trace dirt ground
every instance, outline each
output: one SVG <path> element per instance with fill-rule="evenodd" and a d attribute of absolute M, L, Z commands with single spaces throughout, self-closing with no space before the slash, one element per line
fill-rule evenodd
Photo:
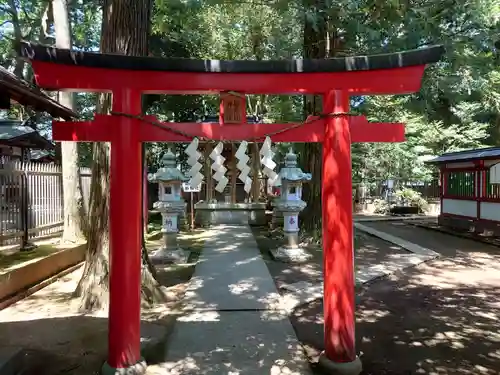
<path fill-rule="evenodd" d="M 289 264 L 273 261 L 268 250 L 279 247 L 280 242 L 268 236 L 268 232 L 260 229 L 254 228 L 254 235 L 262 254 L 278 288 L 279 289 L 287 284 L 303 281 L 311 282 L 315 284 L 321 282 L 323 278 L 322 249 L 317 246 L 312 246 L 308 248 L 308 252 L 313 256 L 309 262 L 302 264 Z M 387 260 L 391 254 L 396 254 L 407 253 L 407 251 L 395 245 L 389 244 L 384 241 L 359 231 L 355 231 L 355 246 L 357 250 L 355 257 L 355 266 L 357 269 L 374 264 L 379 264 Z"/>
<path fill-rule="evenodd" d="M 401 375 L 405 374 L 452 375 L 500 374 L 500 334 L 497 329 L 500 307 L 500 248 L 420 228 L 401 222 L 362 223 L 441 253 L 442 257 L 381 279 L 363 287 L 358 292 L 356 323 L 357 350 L 361 353 L 364 369 L 363 375 Z M 314 367 L 320 352 L 323 348 L 323 308 L 321 299 L 295 309 L 291 317 L 292 324 Z M 278 286 L 287 283 L 302 281 L 317 282 L 321 276 L 321 256 L 316 253 L 312 261 L 301 266 L 289 266 L 267 259 L 268 267 Z M 391 245 L 383 241 L 365 235 L 356 247 L 356 267 L 362 267 L 360 258 L 368 258 L 364 261 L 377 262 L 376 253 Z M 257 239 L 261 248 L 270 245 L 261 234 Z"/>
<path fill-rule="evenodd" d="M 90 315 L 84 315 L 77 313 L 79 301 L 71 296 L 80 278 L 83 267 L 80 268 L 28 297 L 7 308 L 0 311 L 0 358 L 21 349 L 21 353 L 14 358 L 14 368 L 23 370 L 22 375 L 87 375 L 98 374 L 107 354 L 107 312 L 103 311 Z M 165 342 L 175 321 L 178 301 L 182 298 L 186 286 L 194 270 L 194 263 L 186 265 L 157 266 L 158 280 L 166 289 L 173 301 L 143 309 L 141 320 L 141 342 L 144 346 L 144 355 L 150 365 L 159 360 L 165 349 Z M 183 248 L 192 250 L 194 257 L 198 256 L 204 240 L 203 232 L 195 232 L 194 234 L 181 236 L 180 244 Z M 158 241 L 149 243 L 153 249 L 160 245 Z"/>
<path fill-rule="evenodd" d="M 420 228 L 401 222 L 365 222 L 364 224 L 428 248 L 442 254 L 440 258 L 382 279 L 360 288 L 356 318 L 357 350 L 361 352 L 364 369 L 363 375 L 489 375 L 500 373 L 500 334 L 497 329 L 500 307 L 500 248 Z M 107 314 L 82 315 L 75 313 L 79 302 L 70 298 L 80 275 L 80 269 L 31 296 L 0 312 L 0 354 L 19 348 L 25 348 L 19 365 L 29 367 L 24 375 L 97 375 L 107 351 Z M 290 265 L 272 261 L 265 250 L 278 245 L 276 241 L 266 237 L 263 232 L 255 231 L 256 238 L 278 287 L 298 281 L 321 282 L 322 258 L 321 249 L 312 249 L 313 259 L 304 265 Z M 291 316 L 291 321 L 313 365 L 323 347 L 323 327 L 322 302 L 318 300 L 297 308 Z M 175 319 L 176 302 L 143 310 L 141 335 L 145 341 L 161 343 L 145 352 L 148 363 L 154 364 L 157 359 Z M 399 253 L 403 250 L 386 242 L 358 232 L 356 236 L 356 268 L 382 262 L 390 254 Z M 160 281 L 180 298 L 195 266 L 169 267 L 160 270 Z M 199 249 L 204 237 L 198 233 L 195 237 L 183 239 L 182 247 Z"/>

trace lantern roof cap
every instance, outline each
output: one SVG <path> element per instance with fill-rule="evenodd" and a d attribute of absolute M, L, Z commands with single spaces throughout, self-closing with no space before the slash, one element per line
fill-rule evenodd
<path fill-rule="evenodd" d="M 180 181 L 187 181 L 188 179 L 177 167 L 177 163 L 175 154 L 168 148 L 167 152 L 165 152 L 161 160 L 163 167 L 159 168 L 158 171 L 153 174 L 148 175 L 148 180 L 152 182 Z"/>
<path fill-rule="evenodd" d="M 285 156 L 285 165 L 280 171 L 278 175 L 278 180 L 275 186 L 281 186 L 283 181 L 296 182 L 306 182 L 312 180 L 312 174 L 303 172 L 301 168 L 297 166 L 297 156 L 291 147 L 288 152 Z"/>
<path fill-rule="evenodd" d="M 291 147 L 288 152 L 285 156 L 285 167 L 290 167 L 288 168 L 296 167 L 297 165 L 297 156 L 293 151 Z"/>

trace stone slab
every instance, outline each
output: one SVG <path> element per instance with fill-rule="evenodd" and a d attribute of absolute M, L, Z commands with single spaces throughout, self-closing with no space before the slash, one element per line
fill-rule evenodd
<path fill-rule="evenodd" d="M 260 207 L 252 208 L 248 205 L 234 204 L 236 205 L 220 203 L 213 205 L 209 205 L 209 208 L 200 206 L 196 208 L 196 222 L 202 225 L 208 226 L 223 225 L 266 225 L 265 204 Z"/>
<path fill-rule="evenodd" d="M 275 312 L 261 311 L 213 312 L 195 312 L 179 318 L 172 334 L 166 356 L 166 361 L 160 365 L 165 374 L 176 375 L 311 375 L 312 373 L 290 322 L 286 315 Z"/>
<path fill-rule="evenodd" d="M 433 256 L 438 257 L 439 253 L 411 242 L 405 240 L 399 237 L 394 236 L 388 233 L 380 231 L 365 225 L 355 222 L 354 225 L 355 228 L 372 235 L 397 245 L 413 253 L 424 255 Z"/>
<path fill-rule="evenodd" d="M 204 249 L 202 255 L 202 257 L 206 255 L 213 255 L 213 252 L 204 251 L 207 249 L 217 249 L 222 250 L 216 254 L 222 254 L 228 250 L 234 250 L 242 247 L 254 247 L 259 254 L 257 243 L 254 238 L 250 227 L 246 224 L 242 225 L 218 225 L 210 228 L 208 233 L 204 242 Z"/>
<path fill-rule="evenodd" d="M 261 310 L 273 308 L 279 295 L 266 265 L 262 258 L 249 226 L 220 226 L 211 230 L 212 236 L 207 239 L 193 276 L 187 289 L 184 300 L 184 311 L 197 310 Z"/>

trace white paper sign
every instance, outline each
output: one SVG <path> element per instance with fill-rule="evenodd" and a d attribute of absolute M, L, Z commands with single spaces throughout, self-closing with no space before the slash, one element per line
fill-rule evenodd
<path fill-rule="evenodd" d="M 189 183 L 182 183 L 182 188 L 184 192 L 200 192 L 201 190 L 201 184 L 198 184 L 198 185 L 194 187 Z"/>

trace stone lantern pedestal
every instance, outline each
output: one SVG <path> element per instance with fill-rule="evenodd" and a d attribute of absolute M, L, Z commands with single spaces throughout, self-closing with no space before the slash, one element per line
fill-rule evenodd
<path fill-rule="evenodd" d="M 189 254 L 179 247 L 178 240 L 178 229 L 179 217 L 185 209 L 187 203 L 183 202 L 155 202 L 154 208 L 161 212 L 162 218 L 162 222 L 163 246 L 151 254 L 151 260 L 155 263 L 186 263 L 188 258 Z"/>
<path fill-rule="evenodd" d="M 311 256 L 306 250 L 300 247 L 299 232 L 299 221 L 298 214 L 308 205 L 301 199 L 302 193 L 302 186 L 303 182 L 310 181 L 312 177 L 311 174 L 305 173 L 297 166 L 297 157 L 291 149 L 285 158 L 285 166 L 280 170 L 277 185 L 281 185 L 280 197 L 273 202 L 273 206 L 279 216 L 283 216 L 283 224 L 285 239 L 285 243 L 277 249 L 271 250 L 272 256 L 277 260 L 285 262 L 300 262 L 308 260 Z"/>
<path fill-rule="evenodd" d="M 149 176 L 149 180 L 159 184 L 159 200 L 152 206 L 162 214 L 162 220 L 163 246 L 152 253 L 150 257 L 153 263 L 186 263 L 188 258 L 189 254 L 179 247 L 178 241 L 179 223 L 179 219 L 183 217 L 186 209 L 186 204 L 181 195 L 181 188 L 182 182 L 188 180 L 176 166 L 175 156 L 169 149 L 162 159 L 163 165 L 157 172 Z"/>

